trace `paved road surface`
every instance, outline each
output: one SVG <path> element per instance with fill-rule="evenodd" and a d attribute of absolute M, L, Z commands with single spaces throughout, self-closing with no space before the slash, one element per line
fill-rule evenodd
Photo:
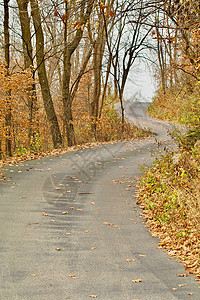
<path fill-rule="evenodd" d="M 8 166 L 4 172 L 5 180 L 0 186 L 0 259 L 1 263 L 0 292 L 0 300 L 84 300 L 91 299 L 92 295 L 104 300 L 129 300 L 133 299 L 148 300 L 200 299 L 200 291 L 199 286 L 192 275 L 186 278 L 177 277 L 176 274 L 183 273 L 184 269 L 179 263 L 171 259 L 157 246 L 158 240 L 150 236 L 141 216 L 141 212 L 136 204 L 134 184 L 141 172 L 138 164 L 152 162 L 151 151 L 156 149 L 155 137 L 142 140 L 103 145 L 99 147 L 68 153 L 55 157 L 21 163 L 14 166 Z M 129 119 L 142 125 L 151 127 L 163 144 L 171 144 L 170 139 L 167 135 L 167 125 L 147 117 L 144 112 L 144 105 L 126 103 L 126 115 Z M 137 284 L 131 281 L 141 279 Z"/>

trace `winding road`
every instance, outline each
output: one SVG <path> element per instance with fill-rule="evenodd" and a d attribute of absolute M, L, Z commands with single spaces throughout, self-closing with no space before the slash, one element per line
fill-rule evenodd
<path fill-rule="evenodd" d="M 152 163 L 152 151 L 157 150 L 157 143 L 154 136 L 145 139 L 126 142 L 111 143 L 92 148 L 70 152 L 54 157 L 20 163 L 16 165 L 5 167 L 4 172 L 5 179 L 0 185 L 0 300 L 84 300 L 95 298 L 106 300 L 151 300 L 200 299 L 200 293 L 199 284 L 194 280 L 194 276 L 178 277 L 177 274 L 184 273 L 184 267 L 166 254 L 157 245 L 159 241 L 150 235 L 141 215 L 141 211 L 136 203 L 135 195 L 136 189 L 135 184 L 141 174 L 139 165 Z M 167 133 L 170 125 L 148 117 L 145 112 L 147 104 L 126 102 L 125 107 L 126 117 L 132 122 L 151 128 L 163 146 L 173 147 L 173 143 Z"/>

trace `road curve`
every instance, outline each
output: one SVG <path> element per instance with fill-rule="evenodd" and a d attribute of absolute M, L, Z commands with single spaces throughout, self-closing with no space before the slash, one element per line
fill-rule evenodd
<path fill-rule="evenodd" d="M 178 277 L 177 274 L 184 273 L 184 269 L 177 261 L 173 260 L 157 247 L 158 239 L 151 237 L 143 221 L 140 210 L 136 204 L 135 193 L 135 183 L 141 174 L 139 165 L 144 163 L 151 164 L 152 160 L 152 151 L 157 149 L 157 144 L 154 137 L 141 140 L 108 144 L 93 148 L 66 153 L 56 157 L 52 157 L 21 163 L 17 165 L 7 167 L 4 171 L 5 180 L 0 184 L 0 259 L 1 263 L 0 290 L 0 300 L 84 300 L 95 298 L 106 300 L 151 300 L 200 299 L 200 291 L 198 283 L 194 281 L 194 276 Z M 172 143 L 167 133 L 169 125 L 147 117 L 144 111 L 146 104 L 138 104 L 126 103 L 125 111 L 128 119 L 139 124 L 144 127 L 149 127 L 165 145 L 171 147 Z"/>

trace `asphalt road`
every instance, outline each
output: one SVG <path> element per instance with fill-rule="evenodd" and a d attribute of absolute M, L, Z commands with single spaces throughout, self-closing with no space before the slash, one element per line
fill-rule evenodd
<path fill-rule="evenodd" d="M 63 300 L 67 299 L 76 300 L 84 300 L 94 298 L 105 300 L 152 300 L 200 299 L 200 292 L 199 285 L 191 275 L 185 278 L 176 275 L 185 272 L 183 267 L 176 261 L 172 259 L 157 246 L 159 240 L 152 237 L 148 232 L 135 199 L 135 183 L 141 174 L 140 165 L 144 163 L 152 164 L 152 151 L 157 149 L 157 144 L 154 136 L 143 140 L 116 143 L 67 153 L 56 157 L 51 157 L 7 167 L 4 171 L 5 180 L 0 184 L 0 258 L 1 264 L 0 271 L 0 300 Z M 149 127 L 157 134 L 156 138 L 169 147 L 173 146 L 167 132 L 169 125 L 147 117 L 144 111 L 146 104 L 134 104 L 126 103 L 126 115 L 131 121 L 136 122 L 145 127 Z"/>

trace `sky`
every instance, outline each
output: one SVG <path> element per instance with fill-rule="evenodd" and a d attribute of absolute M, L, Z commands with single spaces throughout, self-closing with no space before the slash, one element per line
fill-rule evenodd
<path fill-rule="evenodd" d="M 131 71 L 125 88 L 124 97 L 125 100 L 131 100 L 136 97 L 138 100 L 143 101 L 151 102 L 154 95 L 154 93 L 156 89 L 154 80 L 153 76 L 153 72 L 150 72 L 149 68 L 145 67 L 142 63 L 140 67 L 135 70 L 134 69 Z"/>

